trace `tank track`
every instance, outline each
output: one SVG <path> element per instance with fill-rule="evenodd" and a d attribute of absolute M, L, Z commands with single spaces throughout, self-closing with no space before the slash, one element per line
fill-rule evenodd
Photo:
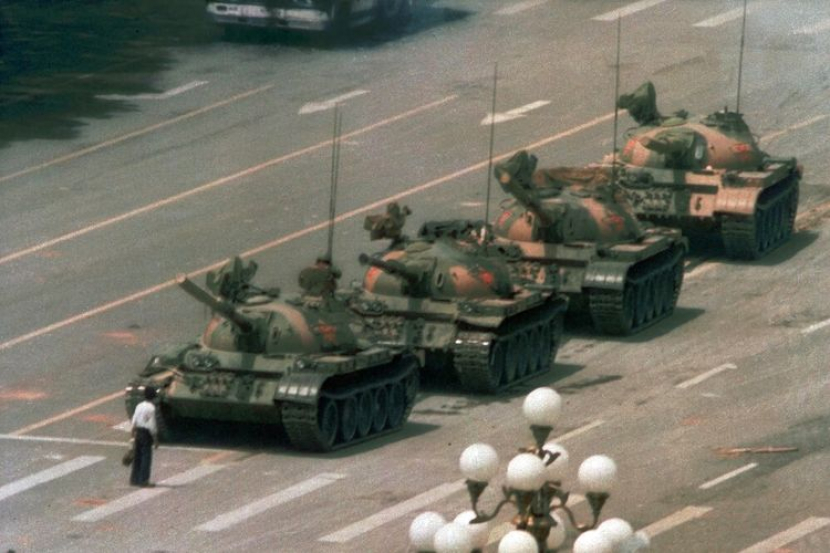
<path fill-rule="evenodd" d="M 733 259 L 751 260 L 757 259 L 784 242 L 791 236 L 794 227 L 798 204 L 798 178 L 793 176 L 761 193 L 753 216 L 724 216 L 721 222 L 721 234 L 727 256 Z"/>
<path fill-rule="evenodd" d="M 463 388 L 470 392 L 492 394 L 520 383 L 548 370 L 553 366 L 558 348 L 561 344 L 563 329 L 563 318 L 566 308 L 564 303 L 558 308 L 545 312 L 544 308 L 501 326 L 502 332 L 487 332 L 463 330 L 458 333 L 453 351 L 453 363 Z M 508 356 L 512 352 L 516 361 L 512 369 L 508 367 Z"/>
<path fill-rule="evenodd" d="M 589 310 L 595 329 L 605 334 L 624 335 L 636 333 L 670 316 L 675 308 L 682 287 L 684 251 L 682 247 L 677 246 L 640 263 L 629 269 L 627 281 L 623 290 L 613 290 L 593 289 L 589 290 Z"/>
<path fill-rule="evenodd" d="M 284 402 L 281 407 L 282 424 L 293 447 L 299 450 L 323 452 L 341 449 L 384 435 L 399 429 L 408 419 L 413 407 L 418 389 L 418 364 L 414 357 L 406 356 L 395 361 L 393 375 L 350 384 L 348 387 L 334 390 L 323 390 L 315 404 Z M 371 394 L 373 403 L 372 423 L 362 436 L 357 427 L 362 422 L 354 422 L 354 430 L 344 430 L 344 419 L 353 417 L 358 420 L 359 414 L 355 411 L 351 412 L 349 417 L 342 416 L 348 411 L 346 404 L 354 400 L 352 404 L 356 409 L 360 396 L 365 393 Z M 327 402 L 334 404 L 337 411 L 335 437 L 320 428 Z M 392 413 L 390 409 L 389 392 L 398 384 L 402 394 L 401 412 L 396 414 L 396 421 L 389 420 Z M 385 414 L 377 411 L 376 401 L 379 394 L 387 398 L 384 406 Z"/>

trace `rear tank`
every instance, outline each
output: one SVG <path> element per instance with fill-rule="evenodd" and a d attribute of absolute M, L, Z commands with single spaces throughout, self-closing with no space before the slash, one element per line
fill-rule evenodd
<path fill-rule="evenodd" d="M 363 254 L 359 260 L 368 267 L 360 287 L 355 292 L 350 304 L 381 337 L 378 343 L 393 348 L 412 348 L 422 356 L 426 369 L 454 372 L 465 390 L 480 393 L 494 393 L 550 369 L 561 341 L 563 316 L 567 306 L 566 298 L 557 293 L 556 273 L 543 270 L 525 275 L 514 274 L 508 259 L 511 255 L 510 248 L 494 245 L 482 233 L 485 226 L 482 222 L 454 221 L 426 223 L 413 240 L 400 233 L 408 209 L 390 203 L 386 215 L 367 216 L 366 226 L 374 239 L 389 238 L 392 242 L 388 249 L 371 256 Z"/>
<path fill-rule="evenodd" d="M 610 169 L 605 167 L 563 167 L 536 170 L 537 158 L 521 150 L 508 161 L 495 165 L 495 175 L 504 190 L 513 197 L 502 202 L 502 212 L 493 228 L 498 242 L 517 246 L 521 252 L 521 264 L 532 270 L 537 267 L 558 267 L 562 291 L 569 296 L 571 312 L 587 314 L 597 330 L 603 333 L 622 335 L 635 333 L 667 317 L 673 312 L 682 286 L 686 241 L 677 230 L 641 224 L 622 198 L 619 190 L 610 184 Z"/>
<path fill-rule="evenodd" d="M 639 125 L 626 133 L 627 142 L 618 159 L 622 164 L 619 182 L 638 217 L 662 225 L 720 235 L 728 257 L 739 259 L 756 259 L 787 240 L 792 233 L 798 205 L 799 185 L 802 171 L 795 158 L 775 158 L 761 150 L 741 114 L 725 110 L 705 116 L 697 116 L 681 111 L 665 118 L 656 108 L 656 94 L 653 84 L 647 81 L 633 93 L 619 96 L 618 106 L 627 110 Z"/>
<path fill-rule="evenodd" d="M 374 344 L 371 330 L 333 294 L 339 272 L 325 259 L 300 273 L 301 296 L 281 299 L 279 290 L 262 290 L 251 283 L 257 267 L 253 260 L 246 265 L 237 257 L 218 272 L 207 273 L 208 292 L 182 275 L 176 278 L 179 286 L 196 300 L 213 310 L 213 317 L 199 340 L 158 352 L 126 390 L 127 413 L 131 416 L 147 385 L 157 387 L 160 428 L 166 431 L 185 419 L 205 419 L 282 425 L 292 445 L 300 450 L 325 451 L 340 448 L 400 428 L 410 415 L 418 386 L 418 360 L 413 355 Z"/>

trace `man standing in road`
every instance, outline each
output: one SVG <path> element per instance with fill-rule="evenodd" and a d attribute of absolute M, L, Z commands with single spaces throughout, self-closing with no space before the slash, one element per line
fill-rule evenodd
<path fill-rule="evenodd" d="M 135 451 L 130 480 L 130 484 L 134 486 L 149 487 L 154 486 L 150 481 L 152 458 L 152 447 L 158 447 L 156 416 L 156 408 L 152 401 L 156 396 L 156 390 L 151 386 L 146 386 L 144 392 L 145 400 L 138 404 L 132 418 L 132 436 L 135 442 Z"/>

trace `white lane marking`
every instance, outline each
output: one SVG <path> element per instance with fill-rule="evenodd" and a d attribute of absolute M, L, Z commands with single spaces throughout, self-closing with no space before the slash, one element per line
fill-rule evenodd
<path fill-rule="evenodd" d="M 513 4 L 500 9 L 495 12 L 496 15 L 513 15 L 533 8 L 548 2 L 550 0 L 527 0 Z"/>
<path fill-rule="evenodd" d="M 330 147 L 332 141 L 326 140 L 272 159 L 257 165 L 193 188 L 180 193 L 93 224 L 19 251 L 0 257 L 0 265 L 5 263 L 114 224 L 179 201 L 186 198 L 241 179 L 268 168 L 301 156 L 312 153 L 321 149 Z M 343 135 L 340 139 L 345 140 L 413 116 L 456 99 L 458 95 L 452 95 L 418 107 L 374 123 Z M 0 349 L 4 349 L 1 344 Z"/>
<path fill-rule="evenodd" d="M 825 19 L 801 28 L 794 31 L 795 34 L 817 34 L 825 31 L 830 30 L 830 19 Z"/>
<path fill-rule="evenodd" d="M 552 102 L 545 100 L 541 100 L 516 108 L 512 109 L 506 112 L 494 114 L 490 113 L 481 121 L 481 125 L 488 125 L 501 123 L 524 117 L 529 112 L 547 105 Z"/>
<path fill-rule="evenodd" d="M 727 370 L 736 370 L 737 366 L 732 363 L 726 363 L 719 366 L 686 381 L 679 383 L 674 387 L 681 389 L 685 389 L 691 387 Z"/>
<path fill-rule="evenodd" d="M 132 426 L 132 424 L 130 420 L 126 420 L 119 424 L 111 427 L 114 430 L 126 432 L 131 432 Z"/>
<path fill-rule="evenodd" d="M 825 114 L 821 114 L 793 125 L 782 130 L 765 135 L 760 138 L 759 142 L 765 143 L 796 130 L 798 130 L 805 127 L 827 119 L 830 115 Z"/>
<path fill-rule="evenodd" d="M 0 434 L 0 440 L 5 440 L 52 443 L 87 445 L 126 448 L 128 442 L 122 441 L 108 441 L 58 437 L 38 436 L 22 436 L 15 434 Z M 213 453 L 231 451 L 217 448 L 186 446 L 178 446 L 165 444 L 160 447 L 167 449 L 181 451 L 204 452 L 209 452 Z"/>
<path fill-rule="evenodd" d="M 102 149 L 151 132 L 227 105 L 237 101 L 271 89 L 274 85 L 267 85 L 235 95 L 231 97 L 175 117 L 128 133 L 89 147 L 53 159 L 0 177 L 1 182 L 27 174 L 95 152 Z"/>
<path fill-rule="evenodd" d="M 397 201 L 422 192 L 471 173 L 481 170 L 490 164 L 504 160 L 517 153 L 520 149 L 535 150 L 554 142 L 569 137 L 613 118 L 615 113 L 611 112 L 556 134 L 547 137 L 495 157 L 491 160 L 484 160 L 446 175 L 421 184 L 340 215 L 333 220 L 336 224 L 380 207 L 385 207 L 389 202 Z M 88 311 L 42 328 L 0 344 L 0 351 L 4 350 L 88 318 L 161 291 L 176 284 L 175 279 L 167 281 Z M 311 233 L 328 227 L 330 223 L 326 221 L 304 228 L 242 253 L 240 257 L 244 259 L 295 240 Z M 226 259 L 188 274 L 191 278 L 219 268 L 225 264 Z M 331 145 L 327 141 L 324 145 Z"/>
<path fill-rule="evenodd" d="M 303 115 L 332 109 L 338 104 L 350 99 L 370 93 L 368 90 L 355 90 L 333 98 L 318 102 L 310 102 L 303 105 L 298 112 L 299 115 Z"/>
<path fill-rule="evenodd" d="M 641 529 L 650 539 L 673 528 L 692 520 L 701 517 L 713 509 L 710 507 L 704 507 L 690 506 L 651 524 Z"/>
<path fill-rule="evenodd" d="M 573 430 L 553 440 L 557 442 L 562 442 L 587 432 L 597 427 L 602 425 L 605 421 L 600 419 L 592 422 L 586 425 Z"/>
<path fill-rule="evenodd" d="M 763 541 L 741 551 L 740 553 L 771 553 L 784 546 L 797 540 L 830 524 L 830 518 L 811 517 L 798 524 Z"/>
<path fill-rule="evenodd" d="M 50 424 L 73 416 L 81 412 L 85 411 L 112 400 L 120 397 L 124 397 L 124 391 L 122 390 L 94 400 L 83 405 L 47 419 L 27 426 L 10 433 L 13 436 L 23 434 Z"/>
<path fill-rule="evenodd" d="M 515 529 L 515 526 L 509 522 L 505 522 L 498 525 L 491 530 L 488 537 L 487 545 L 491 545 L 499 541 L 509 532 Z M 587 499 L 583 496 L 578 494 L 571 494 L 568 501 L 567 505 L 570 509 L 582 503 Z"/>
<path fill-rule="evenodd" d="M 741 474 L 757 467 L 758 463 L 749 463 L 749 464 L 707 482 L 699 486 L 699 489 L 704 490 L 709 489 L 717 485 Z"/>
<path fill-rule="evenodd" d="M 830 319 L 826 319 L 826 320 L 813 324 L 801 330 L 801 334 L 810 334 L 817 331 L 822 329 L 830 325 Z"/>
<path fill-rule="evenodd" d="M 95 522 L 114 514 L 136 506 L 168 491 L 176 486 L 183 486 L 209 475 L 223 468 L 225 465 L 200 465 L 189 470 L 162 481 L 158 483 L 157 487 L 141 489 L 109 502 L 99 507 L 89 510 L 74 517 L 73 521 L 88 522 Z"/>
<path fill-rule="evenodd" d="M 345 475 L 329 473 L 323 473 L 237 509 L 221 515 L 197 527 L 198 531 L 216 532 L 226 529 L 270 509 L 332 484 L 346 477 Z"/>
<path fill-rule="evenodd" d="M 693 24 L 694 27 L 698 27 L 709 28 L 716 27 L 731 21 L 742 18 L 743 14 L 743 7 L 739 7 Z M 747 7 L 747 14 L 751 10 Z"/>
<path fill-rule="evenodd" d="M 345 543 L 384 524 L 397 519 L 410 513 L 465 489 L 465 482 L 462 480 L 440 485 L 430 490 L 377 513 L 369 517 L 333 533 L 320 538 L 318 541 L 336 543 Z"/>
<path fill-rule="evenodd" d="M 624 17 L 630 15 L 665 2 L 667 0 L 640 0 L 642 1 L 635 2 L 624 7 L 594 17 L 591 19 L 598 21 L 616 21 L 620 17 Z"/>
<path fill-rule="evenodd" d="M 104 460 L 104 456 L 81 456 L 10 483 L 3 485 L 0 489 L 0 501 L 39 485 L 64 476 L 81 469 Z"/>
<path fill-rule="evenodd" d="M 684 278 L 685 279 L 695 278 L 712 270 L 717 267 L 718 267 L 722 264 L 718 262 L 705 262 L 692 269 L 692 270 L 685 273 Z"/>
<path fill-rule="evenodd" d="M 139 100 L 163 100 L 183 93 L 208 83 L 208 81 L 193 81 L 186 84 L 161 93 L 147 93 L 131 95 L 112 94 L 96 95 L 96 98 L 107 100 L 124 100 L 128 101 Z"/>

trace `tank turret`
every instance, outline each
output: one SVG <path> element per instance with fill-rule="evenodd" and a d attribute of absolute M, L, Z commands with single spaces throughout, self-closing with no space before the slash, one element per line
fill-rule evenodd
<path fill-rule="evenodd" d="M 426 222 L 416 238 L 406 238 L 401 231 L 403 221 L 400 217 L 391 227 L 393 232 L 376 232 L 383 226 L 384 215 L 367 217 L 366 228 L 374 239 L 382 237 L 391 239 L 389 249 L 373 255 L 360 255 L 360 262 L 368 267 L 360 287 L 356 289 L 351 306 L 384 336 L 381 343 L 396 347 L 411 347 L 425 358 L 424 366 L 436 371 L 449 371 L 458 377 L 463 387 L 470 391 L 492 393 L 514 384 L 551 367 L 561 338 L 562 316 L 566 307 L 566 298 L 556 293 L 556 284 L 543 274 L 522 279 L 516 277 L 507 261 L 507 248 L 490 244 L 483 236 L 483 223 L 464 221 Z M 410 210 L 392 205 L 386 212 L 409 214 Z"/>
<path fill-rule="evenodd" d="M 495 175 L 504 191 L 511 196 L 502 203 L 502 212 L 493 227 L 497 242 L 516 246 L 521 251 L 519 266 L 534 268 L 540 266 L 558 270 L 561 290 L 569 295 L 571 310 L 575 313 L 587 313 L 598 330 L 605 333 L 626 334 L 638 331 L 670 315 L 674 308 L 680 291 L 686 242 L 677 231 L 657 228 L 645 228 L 630 209 L 620 189 L 610 182 L 610 167 L 599 166 L 538 169 L 536 157 L 522 150 L 494 168 Z"/>
<path fill-rule="evenodd" d="M 656 107 L 656 93 L 652 83 L 646 82 L 634 92 L 619 96 L 618 107 L 627 110 L 639 125 L 626 131 L 626 143 L 616 160 L 621 163 L 619 180 L 638 218 L 689 231 L 718 234 L 722 237 L 727 255 L 734 258 L 753 259 L 759 257 L 791 236 L 797 209 L 799 184 L 802 171 L 794 158 L 775 158 L 761 150 L 742 114 L 726 109 L 704 116 L 697 116 L 681 110 L 669 116 L 662 116 Z"/>
<path fill-rule="evenodd" d="M 158 388 L 160 425 L 167 430 L 187 418 L 280 424 L 293 445 L 300 449 L 323 451 L 338 448 L 399 428 L 409 416 L 417 390 L 419 364 L 416 358 L 403 349 L 377 346 L 375 332 L 330 290 L 337 269 L 318 262 L 304 273 L 302 296 L 281 299 L 275 289 L 263 290 L 251 282 L 256 270 L 256 263 L 245 264 L 237 257 L 218 272 L 207 274 L 208 292 L 182 274 L 177 276 L 176 283 L 188 294 L 214 313 L 199 341 L 157 354 L 127 390 L 127 410 L 131 415 L 144 385 Z"/>

